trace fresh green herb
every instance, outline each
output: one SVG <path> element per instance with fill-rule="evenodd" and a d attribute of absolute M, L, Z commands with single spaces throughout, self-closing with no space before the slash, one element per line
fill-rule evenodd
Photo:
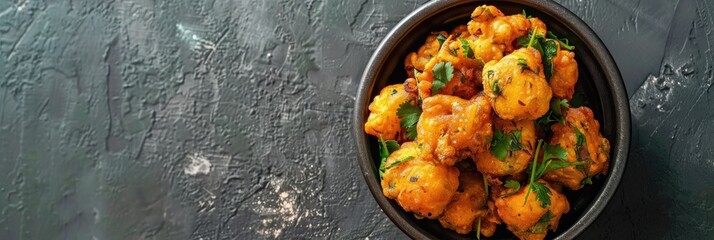
<path fill-rule="evenodd" d="M 470 47 L 469 43 L 467 40 L 460 38 L 459 38 L 462 48 L 462 54 L 468 58 L 474 58 L 474 54 L 471 48 Z"/>
<path fill-rule="evenodd" d="M 449 49 L 452 54 L 452 55 L 457 56 L 458 56 L 458 53 L 456 49 L 450 48 Z"/>
<path fill-rule="evenodd" d="M 552 195 L 550 190 L 544 183 L 538 182 L 534 182 L 529 186 L 536 195 L 536 200 L 540 201 L 540 206 L 543 208 L 547 208 L 551 203 L 550 195 Z"/>
<path fill-rule="evenodd" d="M 592 179 L 591 181 L 592 176 L 588 176 L 588 177 L 584 179 L 581 181 L 581 185 L 592 184 Z"/>
<path fill-rule="evenodd" d="M 398 93 L 399 92 L 395 89 L 394 88 L 390 95 L 391 96 L 392 96 Z"/>
<path fill-rule="evenodd" d="M 492 92 L 493 92 L 498 96 L 502 95 L 501 94 L 501 91 L 498 85 L 498 81 L 494 81 L 492 84 L 491 88 Z"/>
<path fill-rule="evenodd" d="M 541 55 L 543 68 L 544 68 L 544 74 L 547 80 L 549 81 L 553 74 L 554 70 L 552 60 L 557 55 L 558 47 L 554 40 L 546 39 L 543 35 L 537 34 L 533 34 L 536 32 L 537 28 L 536 28 L 527 35 L 517 38 L 517 43 L 522 46 L 527 47 L 532 47 L 539 51 Z"/>
<path fill-rule="evenodd" d="M 575 132 L 577 141 L 576 142 L 575 152 L 578 160 L 582 161 L 584 163 L 575 167 L 587 176 L 589 176 L 589 165 L 592 161 L 589 156 L 587 148 L 586 138 L 584 135 L 577 127 L 573 126 L 574 132 Z"/>
<path fill-rule="evenodd" d="M 412 102 L 408 100 L 399 105 L 397 111 L 397 115 L 401 120 L 400 125 L 406 129 L 406 138 L 413 140 L 417 138 L 416 126 L 422 111 L 417 105 L 410 103 Z"/>
<path fill-rule="evenodd" d="M 492 70 L 488 70 L 487 72 L 487 76 L 489 79 L 492 78 L 493 74 L 494 76 L 494 71 Z"/>
<path fill-rule="evenodd" d="M 439 41 L 440 49 L 443 45 L 443 44 L 447 39 L 447 37 L 446 37 L 440 33 L 439 33 L 437 37 L 438 43 Z"/>
<path fill-rule="evenodd" d="M 531 34 L 531 37 L 527 46 L 527 48 L 530 48 L 534 41 L 537 34 L 536 35 L 538 27 L 537 26 L 532 30 L 533 34 Z"/>
<path fill-rule="evenodd" d="M 476 232 L 477 238 L 478 239 L 480 240 L 481 232 L 481 218 L 483 217 L 479 217 L 478 219 Z"/>
<path fill-rule="evenodd" d="M 544 115 L 536 120 L 536 124 L 540 126 L 546 132 L 550 131 L 550 125 L 555 122 L 560 122 L 561 124 L 565 124 L 565 118 L 563 114 L 562 108 L 566 108 L 566 109 L 570 107 L 570 105 L 566 99 L 552 98 L 550 104 L 550 108 L 548 112 Z"/>
<path fill-rule="evenodd" d="M 521 58 L 518 59 L 518 64 L 521 68 L 521 70 L 525 70 L 529 69 L 529 67 L 525 59 Z"/>
<path fill-rule="evenodd" d="M 528 15 L 525 10 L 522 10 L 522 15 L 528 19 L 532 18 L 532 16 Z"/>
<path fill-rule="evenodd" d="M 547 229 L 547 228 L 550 223 L 551 219 L 556 216 L 550 211 L 547 211 L 539 220 L 534 226 L 528 230 L 532 233 L 544 233 Z"/>
<path fill-rule="evenodd" d="M 541 207 L 545 208 L 550 205 L 550 200 L 549 196 L 551 192 L 544 184 L 536 181 L 548 172 L 567 167 L 580 165 L 584 162 L 567 162 L 567 151 L 561 147 L 557 145 L 543 144 L 543 140 L 539 138 L 533 161 L 530 165 L 530 181 L 524 204 L 525 205 L 527 201 L 529 193 L 532 191 L 536 193 L 536 199 L 541 202 Z M 538 159 L 541 147 L 543 148 L 543 156 L 539 166 Z"/>
<path fill-rule="evenodd" d="M 453 72 L 454 70 L 452 64 L 449 62 L 440 62 L 435 65 L 432 70 L 432 73 L 434 77 L 434 80 L 432 84 L 432 95 L 438 94 L 453 77 Z"/>
<path fill-rule="evenodd" d="M 574 131 L 576 134 L 577 141 L 576 142 L 576 150 L 580 147 L 584 145 L 586 141 L 584 134 L 580 131 L 577 127 L 573 126 Z"/>
<path fill-rule="evenodd" d="M 392 140 L 390 140 L 384 141 L 381 135 L 380 136 L 379 143 L 380 141 L 379 149 L 381 161 L 380 163 L 379 172 L 380 180 L 383 176 L 386 169 L 386 163 L 387 159 L 391 153 L 399 149 L 399 145 L 396 141 Z"/>
<path fill-rule="evenodd" d="M 414 157 L 413 156 L 409 156 L 401 160 L 396 161 L 391 164 L 384 169 L 387 170 L 397 166 L 401 164 L 409 161 L 414 159 Z"/>
<path fill-rule="evenodd" d="M 512 154 L 513 150 L 514 151 L 520 150 L 522 148 L 521 143 L 521 132 L 517 130 L 512 131 L 506 134 L 501 130 L 496 130 L 493 135 L 493 139 L 491 143 L 490 151 L 492 155 L 501 161 L 505 161 L 506 156 Z"/>
<path fill-rule="evenodd" d="M 554 71 L 553 59 L 557 56 L 558 47 L 556 43 L 554 41 L 550 40 L 546 40 L 541 43 L 544 52 L 540 53 L 543 58 L 542 62 L 544 70 L 544 74 L 547 80 L 550 80 L 553 75 Z"/>
<path fill-rule="evenodd" d="M 571 100 L 570 101 L 570 106 L 573 107 L 579 107 L 584 106 L 589 103 L 588 102 L 584 94 L 580 92 L 575 92 L 577 93 L 574 93 Z"/>
<path fill-rule="evenodd" d="M 553 33 L 549 31 L 547 33 L 548 38 L 550 38 L 556 41 L 558 41 L 563 48 L 572 51 L 576 47 L 569 44 L 569 40 L 566 38 L 559 38 Z"/>
<path fill-rule="evenodd" d="M 489 185 L 487 181 L 486 176 L 485 174 L 482 174 L 482 176 L 484 184 L 485 194 L 487 198 L 489 194 Z"/>
<path fill-rule="evenodd" d="M 510 195 L 514 194 L 520 190 L 521 186 L 519 182 L 514 180 L 508 180 L 504 183 L 504 187 L 508 188 L 509 190 L 508 192 L 501 195 L 501 197 L 509 196 Z"/>

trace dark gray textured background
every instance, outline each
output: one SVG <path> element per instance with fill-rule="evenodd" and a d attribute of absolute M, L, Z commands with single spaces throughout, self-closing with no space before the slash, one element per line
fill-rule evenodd
<path fill-rule="evenodd" d="M 0 239 L 215 239 L 294 238 L 406 238 L 378 208 L 359 173 L 350 126 L 352 108 L 361 71 L 382 37 L 404 16 L 421 5 L 423 1 L 249 0 L 121 0 L 0 0 Z M 625 79 L 633 113 L 633 141 L 628 166 L 620 188 L 604 212 L 580 238 L 587 239 L 714 239 L 714 132 L 713 77 L 714 3 L 706 0 L 604 1 L 558 0 L 582 18 L 598 33 L 614 56 Z"/>

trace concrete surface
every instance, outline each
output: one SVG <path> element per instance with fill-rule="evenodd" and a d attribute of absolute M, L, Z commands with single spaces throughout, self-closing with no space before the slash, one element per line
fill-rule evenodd
<path fill-rule="evenodd" d="M 231 239 L 282 238 L 387 239 L 406 238 L 378 208 L 359 173 L 350 131 L 351 112 L 361 71 L 382 37 L 402 18 L 424 1 L 246 0 L 124 0 L 4 0 L 0 2 L 0 239 Z M 706 0 L 604 1 L 558 0 L 582 18 L 601 36 L 620 66 L 631 100 L 634 133 L 630 160 L 621 186 L 603 214 L 580 238 L 584 239 L 714 239 L 714 143 L 706 140 L 714 135 L 713 79 L 714 3 Z"/>

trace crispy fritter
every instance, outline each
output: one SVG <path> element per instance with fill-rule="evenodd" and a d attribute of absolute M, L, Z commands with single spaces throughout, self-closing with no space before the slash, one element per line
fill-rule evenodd
<path fill-rule="evenodd" d="M 551 204 L 546 208 L 541 207 L 541 202 L 536 198 L 536 194 L 532 192 L 528 195 L 528 199 L 525 198 L 530 185 L 526 185 L 517 192 L 512 195 L 500 197 L 496 197 L 495 202 L 498 215 L 507 226 L 509 230 L 515 234 L 520 239 L 542 239 L 546 237 L 547 229 L 556 230 L 560 217 L 569 211 L 569 204 L 565 196 L 552 187 L 546 182 L 542 180 L 537 181 L 545 184 L 551 193 L 550 196 Z M 549 222 L 540 226 L 535 226 L 539 221 L 545 215 L 549 212 L 552 214 Z"/>
<path fill-rule="evenodd" d="M 480 40 L 479 44 L 476 44 L 475 52 L 481 53 L 484 55 L 476 54 L 485 61 L 499 60 L 498 54 L 493 51 L 498 48 L 502 57 L 503 52 L 510 53 L 517 47 L 514 45 L 516 38 L 526 35 L 531 23 L 525 16 L 518 14 L 506 16 L 494 6 L 484 5 L 475 9 L 472 13 L 471 20 L 468 24 L 468 31 L 474 36 Z"/>
<path fill-rule="evenodd" d="M 515 121 L 527 119 L 534 120 L 542 116 L 548 111 L 550 101 L 552 97 L 552 92 L 544 76 L 542 69 L 540 52 L 533 48 L 521 48 L 506 56 L 498 61 L 492 61 L 485 64 L 483 71 L 483 80 L 484 92 L 492 99 L 494 110 L 502 119 Z"/>
<path fill-rule="evenodd" d="M 422 107 L 423 111 L 417 125 L 417 140 L 422 146 L 422 158 L 431 159 L 450 166 L 460 160 L 487 150 L 492 136 L 492 110 L 487 98 L 481 94 L 467 101 L 458 97 L 445 95 L 438 95 L 424 99 Z"/>
<path fill-rule="evenodd" d="M 435 56 L 439 52 L 440 46 L 437 36 L 440 34 L 444 36 L 449 36 L 446 32 L 442 31 L 440 32 L 434 32 L 428 36 L 424 44 L 419 48 L 417 52 L 413 52 L 409 53 L 405 59 L 404 65 L 406 70 L 409 77 L 414 77 L 413 72 L 415 69 L 420 72 L 424 71 L 424 69 L 429 60 Z"/>
<path fill-rule="evenodd" d="M 459 179 L 459 187 L 446 209 L 444 213 L 439 219 L 440 223 L 446 228 L 452 229 L 461 234 L 466 234 L 472 231 L 473 227 L 479 217 L 485 217 L 488 212 L 487 205 L 487 195 L 482 175 L 474 170 L 470 164 L 465 164 L 457 164 L 460 172 Z"/>
<path fill-rule="evenodd" d="M 401 132 L 400 119 L 397 115 L 397 111 L 400 104 L 413 99 L 413 96 L 405 91 L 403 84 L 396 84 L 387 86 L 381 90 L 379 95 L 370 103 L 369 108 L 370 113 L 364 126 L 365 132 L 378 138 L 381 136 L 384 140 L 396 140 Z"/>
<path fill-rule="evenodd" d="M 574 93 L 574 89 L 578 79 L 578 67 L 574 53 L 566 50 L 559 50 L 556 56 L 552 59 L 554 71 L 549 83 L 555 97 L 571 100 Z"/>
<path fill-rule="evenodd" d="M 552 126 L 553 136 L 549 143 L 554 145 L 558 145 L 567 151 L 567 161 L 572 162 L 583 161 L 585 165 L 579 166 L 572 166 L 556 170 L 545 174 L 544 178 L 549 181 L 561 184 L 571 189 L 576 190 L 582 188 L 583 185 L 587 183 L 585 179 L 607 171 L 610 146 L 609 141 L 600 134 L 600 126 L 598 121 L 594 117 L 592 110 L 586 107 L 580 107 L 578 108 L 571 108 L 566 112 L 565 125 L 557 123 Z M 585 142 L 578 146 L 578 136 L 576 129 L 583 134 Z"/>
<path fill-rule="evenodd" d="M 503 131 L 507 137 L 512 137 L 511 131 L 520 131 L 520 136 L 519 140 L 521 148 L 520 150 L 513 151 L 506 155 L 506 159 L 502 161 L 494 156 L 490 151 L 485 151 L 479 154 L 473 159 L 479 171 L 484 174 L 491 177 L 502 177 L 510 175 L 515 175 L 522 174 L 527 167 L 532 157 L 536 140 L 535 124 L 532 120 L 511 121 L 503 120 L 499 118 L 494 118 L 494 131 L 499 130 Z"/>
<path fill-rule="evenodd" d="M 469 57 L 464 55 L 464 46 L 460 40 L 456 40 L 454 36 L 449 36 L 445 41 L 443 46 L 435 56 L 428 61 L 424 68 L 423 72 L 416 74 L 416 79 L 418 83 L 419 94 L 423 99 L 436 94 L 432 92 L 432 85 L 435 79 L 433 71 L 434 67 L 440 63 L 451 63 L 453 70 L 453 77 L 449 79 L 445 86 L 438 94 L 458 96 L 465 99 L 469 99 L 478 93 L 478 90 L 481 86 L 481 74 L 482 64 L 474 58 Z"/>
<path fill-rule="evenodd" d="M 381 183 L 384 195 L 388 198 L 396 200 L 399 205 L 407 211 L 413 213 L 419 218 L 425 217 L 431 219 L 435 219 L 442 215 L 442 214 L 454 195 L 459 185 L 459 170 L 453 166 L 449 166 L 431 161 L 423 160 L 420 156 L 419 146 L 414 142 L 406 142 L 401 145 L 400 149 L 392 153 L 387 160 L 386 165 L 386 170 Z"/>

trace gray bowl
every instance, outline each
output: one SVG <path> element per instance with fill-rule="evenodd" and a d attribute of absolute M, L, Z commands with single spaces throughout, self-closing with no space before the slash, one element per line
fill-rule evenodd
<path fill-rule="evenodd" d="M 579 64 L 579 80 L 575 91 L 583 93 L 588 101 L 586 105 L 592 109 L 601 124 L 601 131 L 611 144 L 610 168 L 608 174 L 593 180 L 593 184 L 589 185 L 578 191 L 564 191 L 571 205 L 571 210 L 561 218 L 557 232 L 548 234 L 548 238 L 565 239 L 573 239 L 590 225 L 602 211 L 616 190 L 624 170 L 630 142 L 630 114 L 628 100 L 620 73 L 609 52 L 595 33 L 580 19 L 570 11 L 550 0 L 513 0 L 491 1 L 456 0 L 442 0 L 430 2 L 410 14 L 395 27 L 380 44 L 367 65 L 360 84 L 354 111 L 353 132 L 359 152 L 359 162 L 363 175 L 372 194 L 379 205 L 391 220 L 410 237 L 417 239 L 475 239 L 475 234 L 461 235 L 442 227 L 436 220 L 418 220 L 401 208 L 395 201 L 387 199 L 382 193 L 379 176 L 377 172 L 380 159 L 376 139 L 364 133 L 363 126 L 369 113 L 368 105 L 384 86 L 401 82 L 407 78 L 402 64 L 405 56 L 419 47 L 431 31 L 444 30 L 448 31 L 455 26 L 468 22 L 471 13 L 475 7 L 484 4 L 494 5 L 507 14 L 519 13 L 523 10 L 545 22 L 549 30 L 561 37 L 567 37 L 575 47 L 576 60 Z M 502 224 L 492 239 L 509 239 L 515 237 Z"/>

